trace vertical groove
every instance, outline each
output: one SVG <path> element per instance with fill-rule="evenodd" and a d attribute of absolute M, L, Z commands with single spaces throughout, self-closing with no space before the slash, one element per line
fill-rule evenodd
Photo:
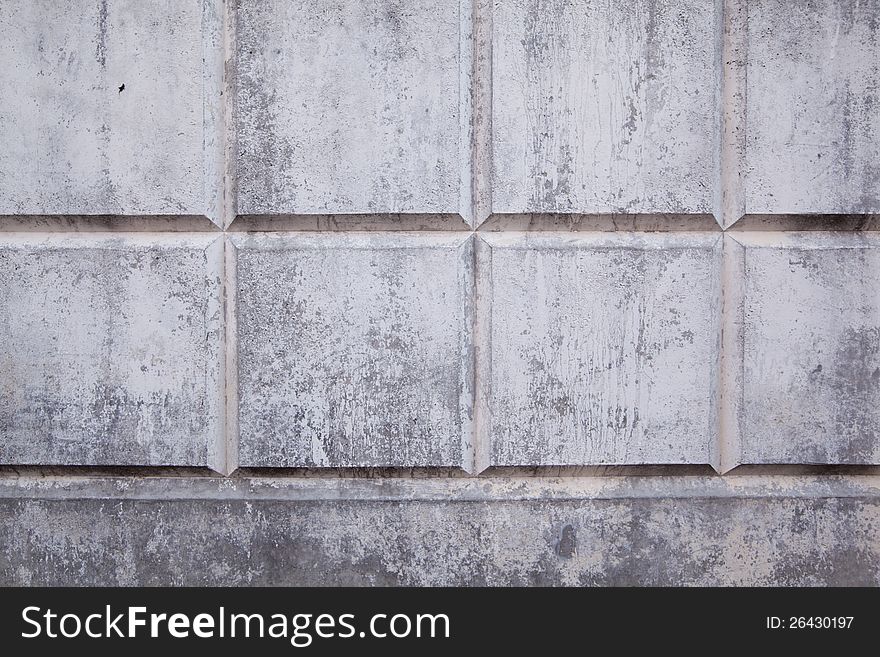
<path fill-rule="evenodd" d="M 238 468 L 238 354 L 236 303 L 236 249 L 231 236 L 224 235 L 224 280 L 225 338 L 224 345 L 225 365 L 224 394 L 225 404 L 224 415 L 226 458 L 226 470 L 224 474 L 229 475 Z"/>
<path fill-rule="evenodd" d="M 492 169 L 491 143 L 492 139 L 492 7 L 491 0 L 473 0 L 473 70 L 472 93 L 473 136 L 471 153 L 472 165 L 472 200 L 473 206 L 472 225 L 475 229 L 488 219 L 492 211 L 492 193 L 491 189 Z"/>
<path fill-rule="evenodd" d="M 218 369 L 218 377 L 214 392 L 216 407 L 211 412 L 215 415 L 216 425 L 208 447 L 208 467 L 222 475 L 229 475 L 228 450 L 228 441 L 226 423 L 226 384 L 227 372 L 226 361 L 227 335 L 226 331 L 225 270 L 225 236 L 219 235 L 205 250 L 207 269 L 206 281 L 208 289 L 209 315 L 217 314 L 219 327 L 218 344 L 210 352 L 212 366 Z M 218 296 L 213 298 L 212 291 L 216 291 Z M 211 278 L 215 276 L 219 278 L 215 281 Z M 216 306 L 212 301 L 216 297 Z"/>
<path fill-rule="evenodd" d="M 459 213 L 471 229 L 474 227 L 474 181 L 472 152 L 474 139 L 473 134 L 473 83 L 475 70 L 474 5 L 477 0 L 459 0 L 459 146 L 460 186 Z"/>
<path fill-rule="evenodd" d="M 719 68 L 720 100 L 719 104 L 720 122 L 718 177 L 715 205 L 716 217 L 723 229 L 727 229 L 745 214 L 745 203 L 742 178 L 745 136 L 746 87 L 745 83 L 746 63 L 746 40 L 747 0 L 719 0 L 721 16 L 720 35 L 721 39 Z"/>
<path fill-rule="evenodd" d="M 224 215 L 226 155 L 225 150 L 225 111 L 223 94 L 224 74 L 224 52 L 225 30 L 224 20 L 226 0 L 204 0 L 202 7 L 201 29 L 203 72 L 202 89 L 203 129 L 203 178 L 204 214 L 214 223 L 221 228 L 225 228 Z"/>
<path fill-rule="evenodd" d="M 476 253 L 475 255 L 477 237 L 472 233 L 465 240 L 461 248 L 462 257 L 460 261 L 461 271 L 461 283 L 464 289 L 462 296 L 463 300 L 463 323 L 460 356 L 464 361 L 461 365 L 464 373 L 463 379 L 464 385 L 459 407 L 468 411 L 463 414 L 462 429 L 462 469 L 472 476 L 477 473 L 477 440 L 475 428 L 476 406 L 476 391 L 477 381 L 475 351 L 477 338 L 476 333 Z"/>
<path fill-rule="evenodd" d="M 741 371 L 743 359 L 742 335 L 742 286 L 744 282 L 744 247 L 730 234 L 725 234 L 724 239 L 722 261 L 721 289 L 722 315 L 722 334 L 720 376 L 721 384 L 719 400 L 720 405 L 719 416 L 718 447 L 720 464 L 719 473 L 724 474 L 740 464 L 740 442 L 739 419 L 741 411 L 741 401 L 742 381 Z"/>
<path fill-rule="evenodd" d="M 222 19 L 223 23 L 222 57 L 223 61 L 223 82 L 222 87 L 223 103 L 223 149 L 224 153 L 222 227 L 227 230 L 237 215 L 237 178 L 236 174 L 237 158 L 237 146 L 235 124 L 235 15 L 234 0 L 223 0 L 224 8 Z"/>
<path fill-rule="evenodd" d="M 472 205 L 472 227 L 475 231 L 491 216 L 491 177 L 492 77 L 492 0 L 473 0 L 472 17 L 472 92 L 471 111 L 473 124 L 471 157 Z M 472 393 L 474 417 L 471 430 L 473 458 L 470 469 L 472 475 L 477 475 L 489 467 L 490 451 L 488 428 L 488 397 L 491 339 L 489 332 L 490 304 L 491 298 L 488 277 L 491 271 L 491 253 L 489 245 L 478 234 L 474 236 L 473 252 L 473 347 L 472 351 L 473 381 Z"/>
<path fill-rule="evenodd" d="M 475 461 L 473 474 L 478 474 L 489 467 L 491 454 L 490 434 L 491 412 L 489 404 L 491 392 L 491 321 L 492 254 L 491 245 L 478 233 L 475 238 L 474 250 L 475 260 L 475 321 L 474 336 L 475 350 L 474 423 Z"/>

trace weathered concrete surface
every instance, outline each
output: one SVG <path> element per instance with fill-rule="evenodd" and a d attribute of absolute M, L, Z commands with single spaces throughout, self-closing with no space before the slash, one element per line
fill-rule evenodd
<path fill-rule="evenodd" d="M 745 114 L 745 211 L 750 214 L 880 213 L 880 101 L 877 84 L 880 74 L 880 4 L 875 0 L 811 0 L 805 3 L 782 0 L 749 0 L 742 15 L 746 19 Z"/>
<path fill-rule="evenodd" d="M 472 405 L 471 309 L 473 255 L 470 235 L 358 234 L 298 234 L 232 238 L 237 339 L 239 461 L 242 466 L 280 467 L 285 466 L 453 466 L 472 467 L 471 409 Z"/>
<path fill-rule="evenodd" d="M 716 464 L 716 385 L 719 349 L 720 309 L 719 303 L 720 236 L 709 234 L 483 233 L 478 244 L 479 305 L 480 442 L 484 465 L 658 464 L 663 463 Z"/>
<path fill-rule="evenodd" d="M 0 154 L 0 215 L 205 215 L 217 221 L 222 167 L 222 133 L 218 130 L 222 65 L 220 0 L 4 0 L 0 9 Z"/>
<path fill-rule="evenodd" d="M 618 213 L 711 213 L 713 208 L 717 3 L 709 0 L 615 2 L 607 0 L 513 0 L 492 3 L 491 165 L 492 169 L 491 213 L 553 212 Z"/>
<path fill-rule="evenodd" d="M 0 0 L 0 583 L 315 584 L 880 584 L 877 478 L 880 455 L 880 238 L 866 232 L 880 226 L 879 0 L 362 0 Z"/>
<path fill-rule="evenodd" d="M 222 316 L 221 309 L 222 239 L 209 235 L 5 235 L 0 242 L 0 464 L 73 465 L 209 465 L 222 470 L 225 450 L 222 446 Z"/>
<path fill-rule="evenodd" d="M 469 99 L 471 2 L 467 0 L 426 0 L 406 3 L 393 0 L 319 0 L 312 2 L 288 2 L 284 0 L 238 0 L 235 19 L 237 52 L 236 102 L 238 213 L 243 215 L 288 214 L 457 213 L 468 219 L 470 212 L 469 133 Z"/>
<path fill-rule="evenodd" d="M 740 372 L 737 392 L 740 406 L 737 425 L 740 463 L 880 464 L 880 250 L 880 238 L 871 233 L 742 233 L 727 235 L 732 247 L 729 251 L 735 275 L 730 282 L 730 329 L 738 332 Z"/>
<path fill-rule="evenodd" d="M 880 585 L 880 508 L 877 477 L 758 477 L 681 477 L 573 479 L 388 480 L 112 479 L 0 479 L 0 584 L 187 585 L 547 585 Z"/>

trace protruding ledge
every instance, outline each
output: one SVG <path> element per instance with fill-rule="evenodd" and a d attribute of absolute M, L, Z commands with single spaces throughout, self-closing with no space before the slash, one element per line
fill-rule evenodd
<path fill-rule="evenodd" d="M 73 215 L 42 214 L 38 215 L 0 215 L 0 232 L 220 232 L 220 227 L 204 215 Z"/>
<path fill-rule="evenodd" d="M 327 231 L 470 231 L 471 227 L 465 217 L 456 213 L 442 213 L 438 214 L 424 213 L 378 213 L 374 214 L 290 214 L 268 215 L 238 215 L 227 229 L 232 232 Z"/>
<path fill-rule="evenodd" d="M 880 215 L 876 214 L 746 214 L 732 224 L 729 229 L 736 232 L 745 231 L 873 231 L 880 231 Z"/>
<path fill-rule="evenodd" d="M 490 232 L 514 230 L 521 231 L 621 231 L 651 232 L 694 231 L 722 231 L 713 214 L 641 214 L 607 213 L 584 214 L 578 213 L 497 213 L 490 215 L 478 230 Z"/>
<path fill-rule="evenodd" d="M 880 502 L 880 474 L 860 475 L 771 475 L 758 468 L 759 473 L 725 477 L 688 475 L 678 476 L 524 477 L 393 478 L 236 477 L 228 478 L 213 476 L 170 477 L 159 474 L 149 477 L 105 476 L 36 476 L 23 470 L 19 476 L 0 477 L 0 499 L 40 499 L 63 500 L 90 499 L 183 501 L 187 500 L 254 501 L 434 501 L 448 503 L 534 500 L 687 499 L 733 498 L 740 499 L 767 498 L 771 499 L 860 498 Z"/>

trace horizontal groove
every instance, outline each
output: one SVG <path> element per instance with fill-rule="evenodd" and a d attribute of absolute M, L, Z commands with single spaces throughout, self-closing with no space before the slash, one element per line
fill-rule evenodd
<path fill-rule="evenodd" d="M 105 466 L 83 465 L 0 465 L 0 479 L 22 477 L 48 478 L 113 477 L 137 477 L 188 478 L 221 477 L 217 472 L 207 467 L 165 466 Z"/>
<path fill-rule="evenodd" d="M 480 225 L 479 230 L 488 231 L 621 231 L 648 232 L 697 231 L 721 231 L 721 227 L 712 214 L 652 213 L 599 213 L 591 214 L 569 213 L 497 213 L 491 215 Z"/>
<path fill-rule="evenodd" d="M 230 478 L 263 478 L 350 479 L 421 479 L 432 478 L 436 479 L 465 478 L 472 476 L 463 469 L 455 467 L 335 467 L 314 468 L 304 467 L 280 468 L 268 468 L 264 467 L 254 468 L 241 467 L 230 474 Z"/>
<path fill-rule="evenodd" d="M 709 465 L 667 464 L 644 464 L 640 465 L 561 466 L 491 466 L 482 472 L 479 476 L 493 477 L 541 477 L 561 478 L 635 476 L 715 476 L 715 470 Z"/>
<path fill-rule="evenodd" d="M 62 232 L 220 232 L 221 228 L 204 215 L 0 215 L 0 232 L 43 232 L 47 231 Z"/>
<path fill-rule="evenodd" d="M 848 232 L 861 231 L 875 231 L 880 230 L 880 215 L 874 214 L 747 214 L 735 222 L 728 230 L 733 232 L 744 231 L 844 231 Z"/>
<path fill-rule="evenodd" d="M 226 230 L 233 232 L 315 231 L 468 231 L 472 229 L 462 215 L 454 213 L 377 213 L 373 214 L 291 214 L 265 215 L 238 215 Z"/>
<path fill-rule="evenodd" d="M 738 476 L 825 477 L 852 476 L 880 476 L 880 465 L 802 465 L 780 464 L 740 465 L 721 476 L 709 465 L 666 464 L 641 465 L 571 466 L 491 466 L 476 476 L 456 467 L 342 467 L 238 468 L 226 477 L 206 467 L 162 466 L 94 466 L 54 465 L 0 466 L 0 479 L 12 479 L 22 477 L 45 478 L 168 478 L 172 479 L 213 478 L 226 480 L 263 479 L 297 479 L 326 480 L 353 479 L 448 479 L 487 480 L 495 478 L 514 479 L 596 479 L 623 477 L 696 477 L 724 479 Z"/>
<path fill-rule="evenodd" d="M 783 476 L 787 477 L 810 476 L 847 476 L 851 475 L 864 476 L 880 476 L 880 465 L 844 464 L 752 464 L 750 465 L 739 465 L 726 472 L 724 477 L 749 476 L 757 475 L 766 476 Z"/>
<path fill-rule="evenodd" d="M 478 231 L 491 232 L 521 231 L 530 232 L 553 231 L 628 232 L 721 232 L 721 228 L 711 214 L 606 214 L 526 213 L 522 214 L 493 214 L 479 226 Z M 460 214 L 330 214 L 324 215 L 240 215 L 227 227 L 227 232 L 302 232 L 393 231 L 456 232 L 473 230 Z M 221 228 L 204 215 L 72 215 L 0 215 L 0 232 L 222 232 Z M 751 231 L 783 232 L 796 231 L 858 232 L 863 231 L 880 231 L 880 214 L 753 214 L 743 216 L 725 230 L 734 232 Z"/>

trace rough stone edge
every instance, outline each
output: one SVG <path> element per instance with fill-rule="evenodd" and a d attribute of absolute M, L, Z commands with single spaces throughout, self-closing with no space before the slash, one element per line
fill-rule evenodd
<path fill-rule="evenodd" d="M 493 101 L 492 78 L 493 58 L 492 35 L 493 28 L 492 17 L 492 0 L 473 0 L 472 25 L 472 101 L 473 129 L 470 156 L 472 163 L 472 226 L 477 229 L 488 220 L 492 213 L 492 123 Z"/>
<path fill-rule="evenodd" d="M 475 271 L 474 297 L 475 301 L 474 326 L 474 339 L 475 343 L 474 356 L 475 369 L 474 404 L 474 418 L 473 431 L 475 446 L 473 473 L 478 474 L 491 466 L 491 421 L 492 337 L 491 331 L 492 311 L 492 246 L 482 235 L 476 234 L 474 247 Z"/>
<path fill-rule="evenodd" d="M 233 232 L 318 232 L 387 231 L 462 232 L 471 230 L 466 213 L 363 213 L 359 214 L 342 213 L 338 214 L 266 214 L 254 215 L 242 214 L 230 219 L 227 230 Z"/>
<path fill-rule="evenodd" d="M 206 314 L 205 321 L 211 332 L 217 332 L 217 339 L 206 344 L 208 364 L 213 364 L 213 377 L 208 376 L 208 420 L 209 432 L 207 451 L 207 466 L 220 474 L 228 474 L 226 436 L 225 403 L 226 372 L 224 355 L 227 337 L 224 310 L 225 273 L 224 252 L 224 238 L 218 235 L 204 250 L 206 261 Z"/>

